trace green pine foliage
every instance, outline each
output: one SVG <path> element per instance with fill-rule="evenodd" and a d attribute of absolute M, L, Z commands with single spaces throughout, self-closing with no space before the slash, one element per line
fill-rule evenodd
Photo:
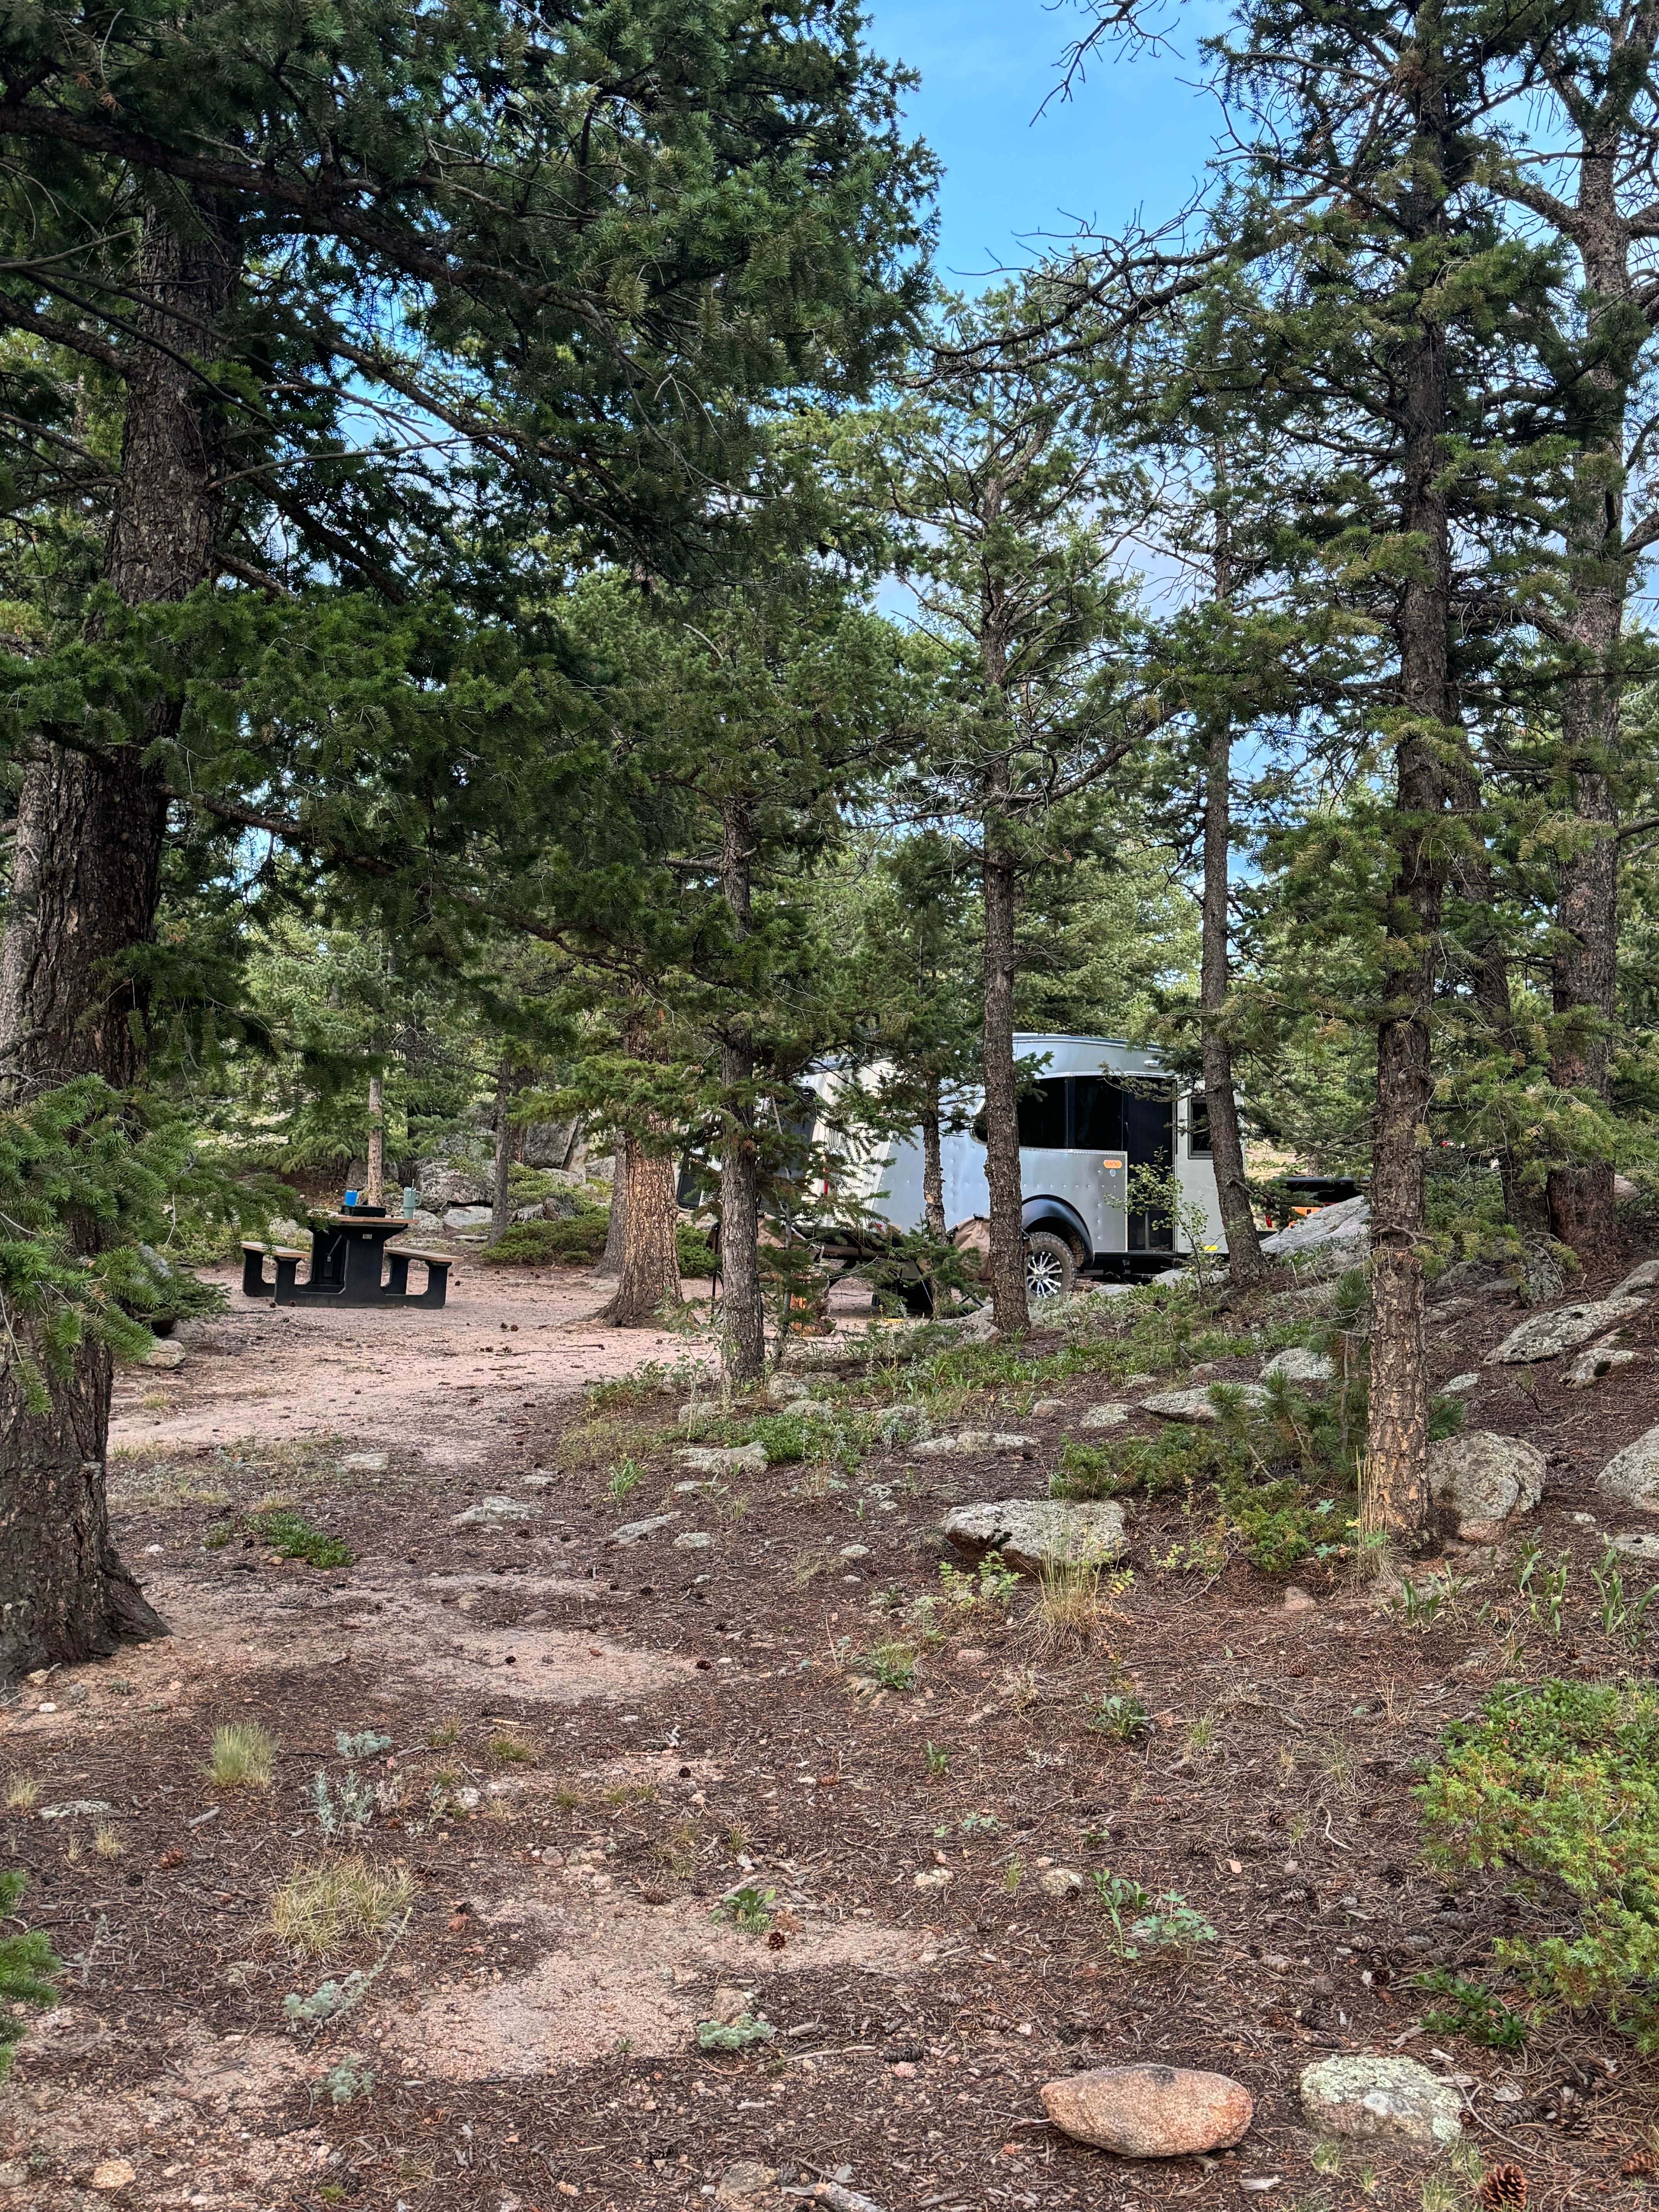
<path fill-rule="evenodd" d="M 44 1407 L 51 1382 L 66 1371 L 78 1343 L 99 1339 L 124 1358 L 141 1358 L 152 1342 L 149 1323 L 168 1324 L 185 1312 L 217 1310 L 217 1295 L 159 1258 L 154 1249 L 169 1232 L 171 1208 L 180 1196 L 224 1218 L 246 1200 L 222 1172 L 200 1161 L 195 1133 L 178 1114 L 155 1109 L 147 1115 L 95 1078 L 84 1078 L 0 1115 L 0 1364 L 11 1368 L 31 1407 Z"/>
<path fill-rule="evenodd" d="M 15 2045 L 25 2033 L 27 2008 L 50 2006 L 56 2001 L 56 1978 L 62 1968 L 44 1932 L 25 1929 L 21 1933 L 0 1936 L 0 2081 L 10 2069 Z M 27 1875 L 18 1869 L 0 1874 L 0 1923 L 15 1919 L 27 1885 Z"/>
<path fill-rule="evenodd" d="M 1504 1686 L 1488 1698 L 1478 1718 L 1449 1729 L 1438 1759 L 1418 1791 L 1427 1853 L 1433 1863 L 1454 1874 L 1494 1874 L 1527 1899 L 1531 1927 L 1497 1942 L 1497 1958 L 1528 1994 L 1540 2003 L 1600 2013 L 1647 2054 L 1659 2050 L 1659 1691 L 1645 1683 L 1590 1684 L 1547 1679 L 1532 1686 Z"/>

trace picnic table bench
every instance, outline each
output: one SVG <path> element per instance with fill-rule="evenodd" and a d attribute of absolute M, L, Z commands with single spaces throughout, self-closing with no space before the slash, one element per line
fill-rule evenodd
<path fill-rule="evenodd" d="M 404 1216 L 388 1216 L 383 1209 L 359 1208 L 342 1213 L 313 1216 L 309 1275 L 303 1283 L 296 1279 L 297 1266 L 308 1256 L 302 1249 L 271 1246 L 244 1240 L 243 1293 L 251 1297 L 271 1297 L 278 1305 L 329 1301 L 343 1306 L 381 1306 L 392 1302 L 435 1309 L 445 1305 L 450 1256 L 416 1247 L 392 1243 L 410 1227 Z M 408 1290 L 408 1272 L 410 1261 L 422 1262 L 427 1272 L 426 1287 L 417 1294 Z M 264 1266 L 267 1255 L 275 1261 L 275 1279 L 267 1279 Z"/>

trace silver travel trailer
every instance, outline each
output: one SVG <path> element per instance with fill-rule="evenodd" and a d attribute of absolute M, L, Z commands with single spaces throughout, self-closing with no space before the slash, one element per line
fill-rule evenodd
<path fill-rule="evenodd" d="M 1063 1292 L 1079 1272 L 1128 1275 L 1157 1270 L 1194 1246 L 1188 1229 L 1129 1208 L 1129 1175 L 1137 1166 L 1173 1167 L 1186 1209 L 1202 1209 L 1199 1241 L 1204 1249 L 1220 1249 L 1224 1237 L 1202 1091 L 1184 1091 L 1156 1054 L 1110 1038 L 1021 1034 L 1013 1040 L 1016 1060 L 1040 1064 L 1040 1072 L 1019 1103 L 1020 1159 L 1028 1282 L 1034 1297 Z M 904 1233 L 923 1225 L 922 1154 L 919 1132 L 860 1148 L 854 1141 L 838 1146 L 848 1164 L 839 1183 L 843 1197 L 866 1207 L 870 1225 Z M 951 1120 L 965 1125 L 941 1134 L 941 1158 L 947 1231 L 953 1235 L 989 1213 L 979 1091 L 947 1100 Z M 828 1099 L 851 1077 L 843 1070 L 815 1078 L 813 1087 Z"/>

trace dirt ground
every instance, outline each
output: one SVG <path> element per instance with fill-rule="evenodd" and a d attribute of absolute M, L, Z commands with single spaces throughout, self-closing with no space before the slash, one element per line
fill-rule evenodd
<path fill-rule="evenodd" d="M 1533 1437 L 1551 1462 L 1547 1497 L 1526 1531 L 1575 1563 L 1559 1636 L 1516 1602 L 1510 1554 L 1455 1550 L 1461 1594 L 1425 1626 L 1322 1567 L 1273 1577 L 1214 1546 L 1190 1499 L 1131 1501 L 1132 1575 L 1086 1649 L 1048 1650 L 1032 1595 L 937 1609 L 908 1680 L 890 1641 L 940 1581 L 942 1517 L 963 1501 L 1041 1495 L 1085 1407 L 1135 1396 L 1111 1337 L 959 1352 L 923 1370 L 850 1356 L 811 1388 L 844 1413 L 926 1395 L 937 1428 L 1002 1431 L 1030 1440 L 941 1457 L 876 1444 L 706 1481 L 676 1460 L 695 1338 L 598 1330 L 586 1276 L 502 1276 L 463 1263 L 449 1310 L 432 1316 L 243 1312 L 199 1334 L 180 1369 L 124 1380 L 112 1480 L 118 1542 L 173 1628 L 170 1639 L 29 1684 L 0 1714 L 1 1864 L 27 1869 L 24 1915 L 65 1960 L 60 2003 L 32 2022 L 0 2102 L 0 2209 L 105 2205 L 483 2212 L 804 2202 L 826 2179 L 891 2212 L 1236 2204 L 1455 2212 L 1489 2162 L 1520 2166 L 1533 2208 L 1646 2203 L 1646 2180 L 1622 2173 L 1656 2118 L 1654 2069 L 1616 2039 L 1558 2021 L 1513 2053 L 1424 2034 L 1413 1976 L 1428 1963 L 1480 1971 L 1515 1909 L 1500 1883 L 1449 1886 L 1422 1861 L 1411 1784 L 1443 1729 L 1505 1673 L 1613 1674 L 1631 1662 L 1600 1631 L 1587 1574 L 1609 1534 L 1644 1522 L 1590 1487 L 1607 1455 L 1652 1422 L 1656 1300 L 1630 1327 L 1644 1359 L 1574 1393 L 1565 1366 L 1480 1367 L 1516 1308 L 1481 1300 L 1435 1328 L 1436 1375 L 1477 1374 L 1468 1424 Z M 1250 2133 L 1224 2157 L 1129 2163 L 1066 2139 L 1045 2121 L 1039 2085 L 1075 2069 L 1146 2057 L 1232 2074 L 1256 2099 Z M 1322 2149 L 1300 2112 L 1299 2072 L 1326 2051 L 1402 2050 L 1461 2090 L 1468 2154 L 1458 2167 L 1361 2143 Z M 293 1875 L 353 1860 L 395 1886 L 397 1910 L 319 1954 L 273 1926 L 273 1901 Z M 1122 1957 L 1091 1881 L 1107 1869 L 1182 1898 L 1215 1928 L 1214 1940 Z M 205 1771 L 216 1728 L 252 1721 L 278 1741 L 270 1786 L 221 1786 Z M 1154 1717 L 1143 1741 L 1091 1729 L 1089 1698 L 1132 1686 Z M 298 1512 L 341 1564 L 285 1558 L 254 1515 Z M 775 2031 L 744 2050 L 701 2049 L 698 2025 L 745 2013 Z M 1260 1352 L 1169 1369 L 1163 1383 L 1254 1376 Z"/>
<path fill-rule="evenodd" d="M 495 1268 L 465 1252 L 451 1268 L 446 1306 L 430 1313 L 273 1305 L 241 1297 L 240 1268 L 202 1269 L 204 1279 L 221 1283 L 233 1302 L 228 1316 L 182 1328 L 186 1369 L 126 1370 L 116 1391 L 112 1449 L 214 1445 L 234 1437 L 274 1443 L 359 1431 L 377 1443 L 416 1442 L 431 1468 L 485 1464 L 495 1445 L 490 1429 L 519 1425 L 544 1403 L 654 1361 L 688 1374 L 709 1358 L 703 1342 L 659 1329 L 616 1331 L 593 1322 L 613 1285 L 599 1286 L 586 1270 Z M 705 1297 L 707 1285 L 686 1284 L 688 1297 Z"/>

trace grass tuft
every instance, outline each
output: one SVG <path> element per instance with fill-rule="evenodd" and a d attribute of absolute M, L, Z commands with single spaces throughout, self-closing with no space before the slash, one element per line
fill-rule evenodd
<path fill-rule="evenodd" d="M 301 1559 L 315 1568 L 328 1569 L 350 1565 L 353 1556 L 348 1546 L 340 1539 L 319 1530 L 294 1509 L 277 1507 L 249 1515 L 249 1523 L 282 1557 Z"/>
<path fill-rule="evenodd" d="M 313 1866 L 295 1870 L 271 1896 L 270 1925 L 277 1938 L 292 1950 L 322 1957 L 351 1937 L 376 1935 L 410 1907 L 413 1892 L 412 1880 L 405 1867 L 376 1868 L 359 1855 L 329 1857 Z"/>
<path fill-rule="evenodd" d="M 208 1778 L 216 1786 L 270 1788 L 280 1746 L 276 1739 L 258 1723 L 233 1723 L 222 1725 L 215 1730 L 207 1771 Z"/>
<path fill-rule="evenodd" d="M 5 1784 L 4 1805 L 7 1810 L 25 1811 L 32 1808 L 39 1799 L 41 1785 L 38 1779 L 21 1775 L 12 1775 Z"/>

